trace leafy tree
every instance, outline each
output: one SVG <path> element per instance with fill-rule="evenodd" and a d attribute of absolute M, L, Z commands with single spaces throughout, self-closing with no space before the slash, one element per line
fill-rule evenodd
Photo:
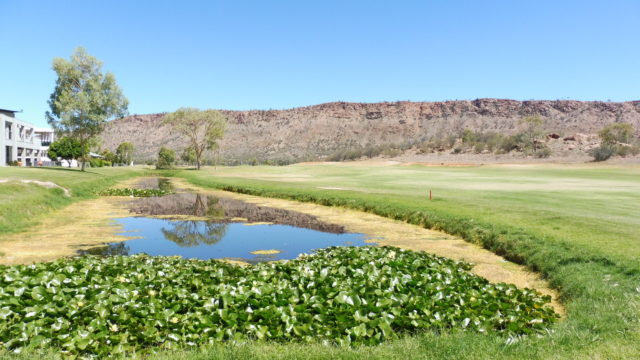
<path fill-rule="evenodd" d="M 181 155 L 181 159 L 184 163 L 189 165 L 197 163 L 196 162 L 196 155 L 195 151 L 192 147 L 188 147 L 183 150 L 183 151 Z"/>
<path fill-rule="evenodd" d="M 108 161 L 113 164 L 117 163 L 117 157 L 114 153 L 107 149 L 106 149 L 100 154 L 103 156 L 104 160 Z"/>
<path fill-rule="evenodd" d="M 117 147 L 116 152 L 116 160 L 118 163 L 127 165 L 131 163 L 133 158 L 133 154 L 134 148 L 133 144 L 129 142 L 123 142 Z"/>
<path fill-rule="evenodd" d="M 179 108 L 176 112 L 169 114 L 164 117 L 163 123 L 171 125 L 176 130 L 187 137 L 191 147 L 195 153 L 195 158 L 196 168 L 199 170 L 203 159 L 203 153 L 207 150 L 215 150 L 218 146 L 218 140 L 222 138 L 226 129 L 227 122 L 225 117 L 219 111 L 213 110 L 201 110 L 194 108 Z"/>
<path fill-rule="evenodd" d="M 48 102 L 51 111 L 45 112 L 49 124 L 59 132 L 77 140 L 81 145 L 82 153 L 80 157 L 84 171 L 89 141 L 102 131 L 106 121 L 111 118 L 124 116 L 127 111 L 128 101 L 116 83 L 114 75 L 108 72 L 104 75 L 101 71 L 102 63 L 94 57 L 88 54 L 84 48 L 78 47 L 72 55 L 70 60 L 59 58 L 53 59 L 53 69 L 57 75 L 56 84 Z"/>
<path fill-rule="evenodd" d="M 48 150 L 48 157 L 52 159 L 60 158 L 69 161 L 69 168 L 71 165 L 71 160 L 76 159 L 80 157 L 88 151 L 88 145 L 85 145 L 85 150 L 83 153 L 82 149 L 81 144 L 78 140 L 66 136 L 58 139 L 51 143 Z"/>
<path fill-rule="evenodd" d="M 175 163 L 176 156 L 174 150 L 163 147 L 159 150 L 158 159 L 156 165 L 156 169 L 169 169 L 173 167 Z"/>
<path fill-rule="evenodd" d="M 600 130 L 598 134 L 603 144 L 608 145 L 615 145 L 618 143 L 630 143 L 633 138 L 633 134 L 634 130 L 632 125 L 628 123 L 614 123 L 607 125 Z"/>
<path fill-rule="evenodd" d="M 538 143 L 539 142 L 535 141 L 543 135 L 543 120 L 538 116 L 531 116 L 522 118 L 521 123 L 525 128 L 519 134 L 521 140 L 525 149 L 532 149 L 534 152 L 538 150 Z"/>

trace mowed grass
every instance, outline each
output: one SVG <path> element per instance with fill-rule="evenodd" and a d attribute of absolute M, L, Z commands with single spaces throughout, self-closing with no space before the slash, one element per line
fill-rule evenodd
<path fill-rule="evenodd" d="M 493 334 L 485 335 L 466 332 L 424 333 L 370 347 L 343 348 L 331 345 L 313 344 L 249 342 L 239 344 L 225 343 L 208 348 L 171 352 L 161 351 L 151 357 L 158 359 L 336 359 L 404 359 L 423 358 L 446 359 L 627 359 L 640 358 L 640 230 L 640 197 L 640 168 L 593 165 L 547 165 L 467 167 L 375 166 L 352 163 L 322 165 L 296 165 L 284 167 L 241 167 L 161 172 L 165 175 L 182 177 L 199 186 L 355 208 L 431 228 L 441 229 L 486 247 L 543 274 L 560 291 L 568 315 L 545 336 L 511 339 Z M 60 358 L 55 348 L 43 353 L 28 351 L 17 358 Z M 110 174 L 114 169 L 104 169 L 105 182 L 112 182 L 134 174 Z M 91 188 L 89 184 L 77 179 L 76 189 Z M 433 191 L 434 201 L 427 200 L 429 188 Z M 74 177 L 67 184 L 73 190 Z M 19 196 L 11 201 L 16 206 Z"/>
<path fill-rule="evenodd" d="M 0 183 L 0 241 L 3 234 L 21 232 L 37 224 L 46 216 L 50 216 L 52 210 L 61 208 L 75 201 L 87 199 L 95 196 L 95 192 L 108 187 L 122 180 L 142 174 L 145 170 L 141 168 L 122 167 L 118 168 L 103 168 L 89 169 L 83 173 L 77 169 L 59 168 L 38 168 L 0 167 L 0 179 L 9 179 L 8 183 Z M 58 188 L 48 188 L 30 183 L 23 183 L 18 180 L 29 180 L 50 181 L 69 190 L 70 196 L 64 196 L 63 190 Z M 73 221 L 73 219 L 60 219 L 60 221 Z"/>
<path fill-rule="evenodd" d="M 245 180 L 255 180 L 255 184 L 276 184 L 294 189 L 306 189 L 334 193 L 355 192 L 418 204 L 426 210 L 435 209 L 492 223 L 515 225 L 537 233 L 543 237 L 561 238 L 604 254 L 637 259 L 640 255 L 640 167 L 611 167 L 588 165 L 505 165 L 466 167 L 381 166 L 351 165 L 344 163 L 332 165 L 296 165 L 284 167 L 233 167 L 199 173 L 197 179 L 207 176 L 230 177 Z M 428 202 L 429 189 L 435 198 Z M 339 188 L 343 190 L 321 188 Z"/>
<path fill-rule="evenodd" d="M 396 166 L 370 166 L 354 163 L 277 167 L 240 167 L 185 171 L 174 173 L 197 185 L 265 196 L 278 197 L 354 208 L 448 232 L 478 243 L 542 274 L 560 291 L 568 316 L 546 336 L 540 338 L 530 337 L 509 345 L 507 339 L 495 335 L 459 334 L 418 334 L 401 342 L 394 342 L 371 348 L 339 350 L 317 346 L 254 344 L 242 347 L 253 356 L 263 358 L 268 354 L 283 358 L 358 358 L 368 356 L 376 358 L 518 358 L 523 359 L 572 358 L 619 359 L 640 358 L 640 202 L 640 168 L 593 165 L 552 165 L 452 167 Z M 221 357 L 227 347 L 211 349 L 203 355 L 185 352 L 184 358 Z M 434 200 L 428 201 L 428 190 L 433 192 Z M 269 351 L 279 347 L 278 354 Z"/>

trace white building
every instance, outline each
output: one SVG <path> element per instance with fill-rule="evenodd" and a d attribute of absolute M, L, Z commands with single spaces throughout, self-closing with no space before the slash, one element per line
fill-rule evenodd
<path fill-rule="evenodd" d="M 0 109 L 0 166 L 6 166 L 11 162 L 16 161 L 22 166 L 42 166 L 44 161 L 51 161 L 46 156 L 46 151 L 49 145 L 54 139 L 53 131 L 48 129 L 36 129 L 34 125 L 20 120 L 15 117 L 15 111 L 3 109 Z"/>

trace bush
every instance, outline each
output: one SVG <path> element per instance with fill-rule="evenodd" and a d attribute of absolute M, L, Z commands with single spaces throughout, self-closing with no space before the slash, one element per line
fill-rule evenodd
<path fill-rule="evenodd" d="M 99 167 L 103 167 L 104 164 L 102 159 L 96 158 L 91 158 L 93 159 L 89 159 L 89 164 L 90 166 L 95 168 Z"/>
<path fill-rule="evenodd" d="M 176 155 L 174 150 L 162 147 L 158 154 L 158 159 L 156 165 L 156 169 L 170 169 L 174 167 L 176 158 Z"/>
<path fill-rule="evenodd" d="M 485 150 L 486 146 L 486 144 L 482 142 L 479 142 L 475 144 L 474 148 L 474 152 L 477 153 L 481 153 Z"/>
<path fill-rule="evenodd" d="M 548 146 L 544 145 L 541 145 L 543 146 L 534 152 L 534 156 L 538 158 L 547 158 L 551 156 L 552 152 L 552 151 Z"/>
<path fill-rule="evenodd" d="M 601 129 L 599 133 L 599 137 L 601 138 L 603 144 L 609 145 L 613 145 L 617 143 L 630 143 L 633 137 L 633 125 L 626 123 L 614 123 L 606 126 Z"/>
<path fill-rule="evenodd" d="M 601 147 L 594 148 L 591 152 L 591 156 L 593 156 L 596 162 L 608 160 L 612 155 L 613 156 L 615 152 L 615 150 L 612 146 L 604 145 L 599 146 Z"/>

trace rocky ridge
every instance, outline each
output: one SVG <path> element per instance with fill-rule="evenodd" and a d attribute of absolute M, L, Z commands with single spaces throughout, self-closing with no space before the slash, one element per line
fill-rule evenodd
<path fill-rule="evenodd" d="M 502 99 L 479 99 L 470 101 L 353 103 L 347 102 L 335 102 L 283 110 L 220 111 L 228 118 L 229 125 L 227 133 L 220 146 L 223 158 L 245 160 L 253 158 L 262 160 L 267 159 L 308 160 L 320 158 L 338 150 L 375 145 L 413 143 L 460 132 L 465 129 L 512 134 L 518 131 L 522 117 L 537 115 L 543 118 L 545 130 L 563 137 L 591 137 L 607 124 L 615 122 L 626 122 L 632 124 L 640 136 L 640 101 L 622 102 L 588 102 L 568 100 L 549 100 L 521 101 Z M 128 116 L 109 123 L 102 135 L 104 148 L 115 149 L 120 142 L 129 141 L 135 145 L 135 160 L 154 159 L 161 145 L 180 150 L 186 146 L 185 141 L 168 127 L 161 124 L 163 114 L 149 114 Z"/>

